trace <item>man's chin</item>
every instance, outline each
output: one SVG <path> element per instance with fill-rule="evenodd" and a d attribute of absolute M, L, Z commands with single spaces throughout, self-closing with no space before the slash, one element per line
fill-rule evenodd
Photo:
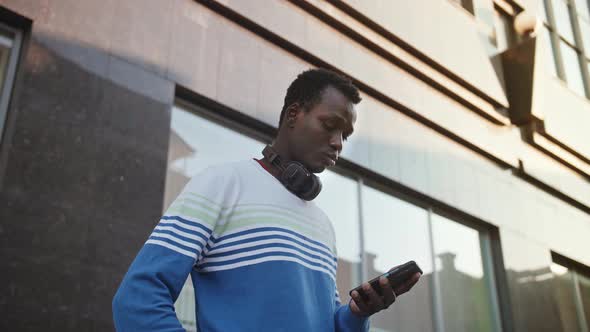
<path fill-rule="evenodd" d="M 324 171 L 327 167 L 328 166 L 322 165 L 318 166 L 312 167 L 311 166 L 307 168 L 313 173 L 320 173 Z"/>

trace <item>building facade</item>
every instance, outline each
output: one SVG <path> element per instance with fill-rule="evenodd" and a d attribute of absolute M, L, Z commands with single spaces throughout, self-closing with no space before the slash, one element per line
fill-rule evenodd
<path fill-rule="evenodd" d="M 170 0 L 53 0 L 0 0 L 0 257 L 3 262 L 0 329 L 14 331 L 112 331 L 111 300 L 128 267 L 164 211 L 190 177 L 206 167 L 225 162 L 258 157 L 276 131 L 286 89 L 297 74 L 309 68 L 325 67 L 350 76 L 361 92 L 356 129 L 335 169 L 320 174 L 325 188 L 316 200 L 333 221 L 338 243 L 338 288 L 344 302 L 350 289 L 393 266 L 415 259 L 425 272 L 421 282 L 390 309 L 372 317 L 373 331 L 590 331 L 590 6 L 586 0 Z M 188 282 L 175 306 L 179 318 L 188 331 L 196 329 L 192 289 Z M 515 17 L 526 14 L 538 18 L 536 33 L 520 36 L 513 29 Z"/>

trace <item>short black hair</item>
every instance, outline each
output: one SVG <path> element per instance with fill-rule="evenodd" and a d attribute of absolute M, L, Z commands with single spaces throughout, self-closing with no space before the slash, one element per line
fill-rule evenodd
<path fill-rule="evenodd" d="M 358 104 L 361 100 L 358 89 L 349 78 L 329 70 L 321 68 L 317 69 L 310 69 L 300 73 L 294 81 L 288 87 L 279 121 L 279 128 L 281 127 L 286 109 L 295 102 L 300 103 L 304 110 L 308 111 L 321 100 L 321 96 L 324 89 L 330 86 L 334 87 L 350 100 L 354 104 Z"/>

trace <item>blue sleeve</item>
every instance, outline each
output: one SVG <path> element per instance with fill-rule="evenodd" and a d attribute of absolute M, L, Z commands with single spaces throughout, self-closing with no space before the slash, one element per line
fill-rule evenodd
<path fill-rule="evenodd" d="M 369 317 L 362 317 L 358 316 L 351 312 L 350 308 L 348 303 L 341 306 L 341 301 L 337 287 L 335 286 L 335 294 L 334 292 L 335 303 L 334 324 L 336 332 L 369 332 Z"/>
<path fill-rule="evenodd" d="M 369 317 L 362 317 L 358 316 L 351 312 L 350 308 L 348 304 L 341 305 L 338 293 L 336 293 L 336 297 L 335 302 L 336 306 L 336 311 L 334 315 L 334 320 L 335 328 L 336 332 L 369 332 Z"/>
<path fill-rule="evenodd" d="M 175 314 L 174 305 L 187 278 L 213 233 L 215 228 L 228 214 L 231 203 L 237 196 L 237 181 L 234 174 L 215 170 L 208 170 L 192 178 L 161 219 L 136 257 L 122 281 L 112 303 L 114 324 L 117 331 L 151 331 L 168 332 L 185 331 Z"/>
<path fill-rule="evenodd" d="M 161 246 L 150 243 L 146 243 L 139 253 L 126 274 L 113 300 L 113 315 L 116 331 L 164 331 L 168 332 L 185 331 L 177 318 L 174 308 L 174 304 L 194 264 L 194 258 L 178 254 Z M 161 241 L 167 245 L 170 241 Z"/>

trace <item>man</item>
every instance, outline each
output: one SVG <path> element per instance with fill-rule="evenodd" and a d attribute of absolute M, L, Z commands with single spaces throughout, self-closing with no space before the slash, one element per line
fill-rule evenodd
<path fill-rule="evenodd" d="M 288 89 L 281 115 L 277 137 L 263 152 L 263 160 L 250 160 L 213 167 L 192 178 L 161 219 L 127 272 L 113 301 L 114 323 L 118 331 L 184 331 L 174 312 L 173 304 L 190 273 L 194 286 L 198 331 L 368 331 L 368 317 L 392 304 L 396 297 L 408 291 L 420 279 L 418 274 L 393 290 L 387 279 L 380 279 L 381 296 L 365 282 L 362 296 L 354 291 L 350 303 L 341 305 L 336 287 L 336 261 L 334 231 L 328 218 L 312 201 L 322 187 L 315 174 L 335 164 L 346 140 L 353 132 L 356 116 L 353 106 L 360 101 L 359 93 L 349 80 L 327 70 L 319 69 L 302 72 Z"/>

